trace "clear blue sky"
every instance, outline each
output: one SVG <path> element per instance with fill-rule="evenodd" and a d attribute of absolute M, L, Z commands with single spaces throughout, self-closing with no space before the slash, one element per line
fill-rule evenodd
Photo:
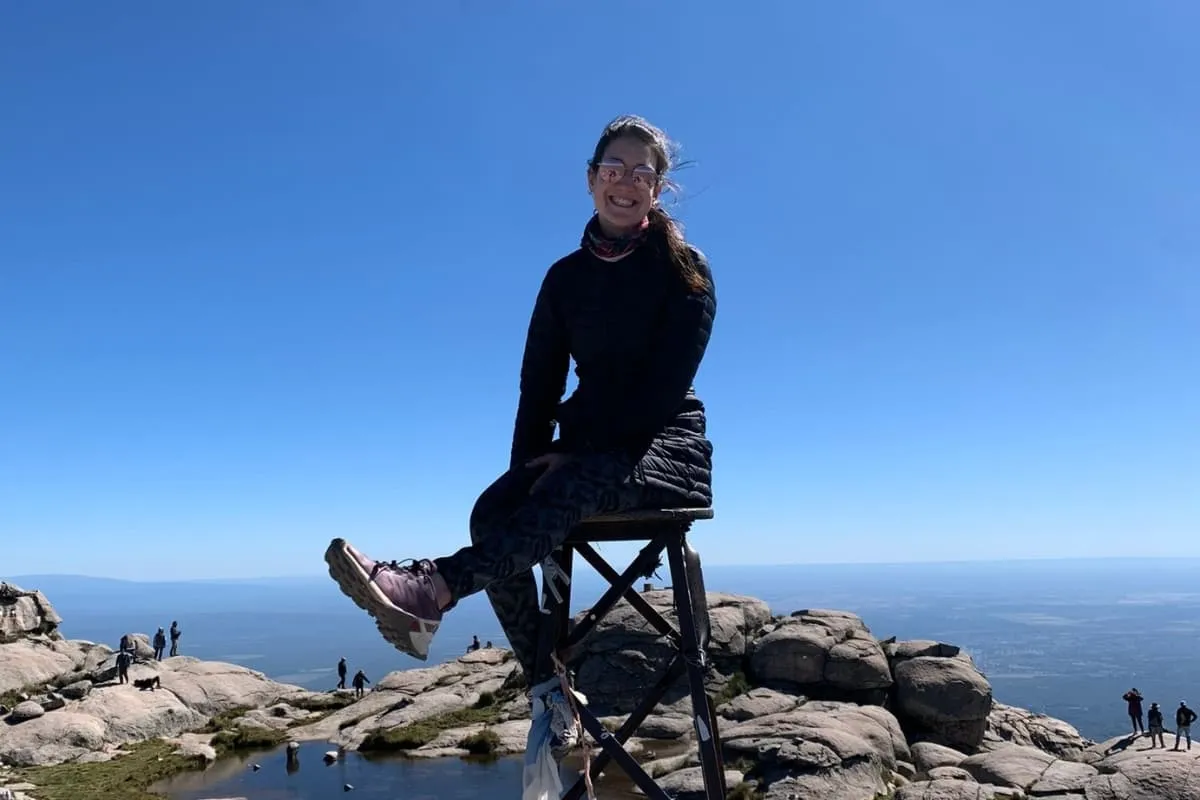
<path fill-rule="evenodd" d="M 466 518 L 476 494 L 506 466 L 524 333 L 537 287 L 549 263 L 574 248 L 590 210 L 583 165 L 603 124 L 618 113 L 641 113 L 667 129 L 697 164 L 680 176 L 688 192 L 676 210 L 714 267 L 720 303 L 714 338 L 696 385 L 709 406 L 719 520 L 697 527 L 696 543 L 709 563 L 931 560 L 1072 555 L 1200 555 L 1200 93 L 1196 3 L 1057 2 L 896 4 L 730 3 L 332 2 L 93 3 L 4 3 L 0 57 L 0 573 L 65 572 L 144 578 L 320 573 L 327 539 L 340 534 L 387 558 L 438 556 L 466 542 Z"/>

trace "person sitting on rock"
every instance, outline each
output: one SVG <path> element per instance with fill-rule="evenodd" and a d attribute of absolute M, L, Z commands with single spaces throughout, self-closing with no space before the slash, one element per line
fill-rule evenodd
<path fill-rule="evenodd" d="M 154 660 L 162 661 L 166 647 L 166 638 L 163 627 L 159 627 L 153 639 L 154 655 Z"/>
<path fill-rule="evenodd" d="M 1181 701 L 1176 713 L 1176 734 L 1174 748 L 1178 752 L 1181 738 L 1186 738 L 1187 750 L 1191 750 L 1190 726 L 1197 718 L 1197 714 L 1187 706 L 1186 701 Z"/>
<path fill-rule="evenodd" d="M 475 635 L 471 644 L 467 648 L 467 653 L 474 652 L 479 650 L 481 646 L 477 635 Z"/>
<path fill-rule="evenodd" d="M 341 657 L 337 665 L 337 671 L 339 678 L 337 689 L 344 690 L 346 686 L 347 665 L 345 657 Z"/>
<path fill-rule="evenodd" d="M 356 673 L 352 680 L 352 684 L 355 691 L 355 697 L 362 697 L 364 693 L 364 685 L 370 682 L 361 668 Z"/>
<path fill-rule="evenodd" d="M 178 655 L 178 643 L 181 633 L 177 621 L 172 621 L 170 629 L 170 642 L 171 644 L 169 656 L 174 657 Z"/>
<path fill-rule="evenodd" d="M 1131 690 L 1123 695 L 1122 699 L 1127 702 L 1127 711 L 1132 723 L 1133 730 L 1133 734 L 1145 733 L 1142 721 L 1143 715 L 1143 709 L 1142 707 L 1143 697 L 1136 688 L 1132 688 Z"/>
<path fill-rule="evenodd" d="M 125 684 L 129 682 L 128 670 L 133 660 L 133 651 L 126 649 L 121 649 L 116 656 L 116 664 L 119 684 Z"/>
<path fill-rule="evenodd" d="M 549 658 L 538 660 L 539 602 L 533 567 L 549 558 L 582 518 L 643 508 L 708 508 L 711 504 L 712 446 L 706 435 L 705 408 L 692 386 L 708 344 L 716 311 L 716 295 L 706 257 L 685 240 L 681 230 L 659 201 L 672 167 L 673 146 L 663 132 L 640 117 L 626 116 L 613 120 L 602 133 L 587 164 L 586 177 L 594 208 L 578 249 L 553 264 L 543 278 L 531 316 L 524 349 L 509 469 L 480 495 L 469 518 L 471 544 L 446 557 L 401 562 L 374 559 L 337 537 L 324 556 L 341 591 L 374 617 L 381 634 L 398 649 L 424 661 L 444 615 L 466 597 L 485 590 L 527 681 L 535 717 L 549 713 L 556 759 L 577 744 L 580 726 Z M 573 395 L 561 402 L 572 357 L 579 381 Z"/>
<path fill-rule="evenodd" d="M 488 640 L 485 645 L 484 644 L 485 649 L 492 649 L 493 645 L 492 641 Z"/>
<path fill-rule="evenodd" d="M 1151 749 L 1161 745 L 1165 750 L 1165 742 L 1163 738 L 1164 732 L 1164 721 L 1162 712 L 1157 702 L 1152 702 L 1147 715 L 1147 720 L 1150 737 L 1152 741 Z"/>

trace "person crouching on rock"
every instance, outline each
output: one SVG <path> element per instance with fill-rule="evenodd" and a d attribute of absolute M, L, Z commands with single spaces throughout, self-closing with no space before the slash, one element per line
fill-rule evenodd
<path fill-rule="evenodd" d="M 485 590 L 530 687 L 534 715 L 550 714 L 553 752 L 559 758 L 578 742 L 579 726 L 552 664 L 536 662 L 540 613 L 533 566 L 545 561 L 583 517 L 645 508 L 711 506 L 712 446 L 706 435 L 705 407 L 691 388 L 710 338 L 717 303 L 707 258 L 685 240 L 681 230 L 659 203 L 672 163 L 673 146 L 663 132 L 638 116 L 616 118 L 604 129 L 587 164 L 586 177 L 594 208 L 578 249 L 553 264 L 543 278 L 530 319 L 520 371 L 520 389 L 508 470 L 480 495 L 469 518 L 471 544 L 446 557 L 399 562 L 372 559 L 339 537 L 331 542 L 325 556 L 331 574 L 343 592 L 374 617 L 383 637 L 402 651 L 424 661 L 444 614 L 467 596 Z M 561 403 L 571 359 L 576 360 L 577 389 Z"/>
<path fill-rule="evenodd" d="M 1157 702 L 1152 702 L 1147 715 L 1147 720 L 1150 737 L 1152 741 L 1151 748 L 1162 746 L 1165 750 L 1165 742 L 1163 738 L 1164 732 L 1164 721 L 1162 712 Z"/>
<path fill-rule="evenodd" d="M 1134 735 L 1145 732 L 1142 721 L 1143 709 L 1142 707 L 1143 697 L 1136 688 L 1132 688 L 1131 690 L 1123 695 L 1122 699 L 1126 701 L 1128 714 L 1131 720 Z"/>
<path fill-rule="evenodd" d="M 352 680 L 352 685 L 355 691 L 355 696 L 360 697 L 364 696 L 365 684 L 370 683 L 362 669 L 360 669 L 354 676 Z"/>

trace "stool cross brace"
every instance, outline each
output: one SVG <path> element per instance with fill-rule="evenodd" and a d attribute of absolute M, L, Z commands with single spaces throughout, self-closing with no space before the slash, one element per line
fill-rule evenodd
<path fill-rule="evenodd" d="M 694 520 L 711 519 L 712 509 L 670 509 L 627 512 L 584 519 L 549 557 L 555 562 L 550 571 L 565 574 L 563 585 L 553 589 L 544 568 L 542 594 L 543 619 L 539 642 L 539 663 L 549 663 L 552 652 L 566 665 L 581 656 L 586 639 L 622 597 L 667 641 L 674 653 L 662 675 L 616 732 L 607 731 L 587 706 L 579 706 L 580 719 L 588 735 L 599 743 L 602 752 L 590 763 L 590 777 L 594 780 L 614 760 L 650 800 L 673 800 L 625 750 L 625 744 L 680 676 L 687 674 L 693 711 L 693 718 L 705 788 L 705 800 L 722 800 L 725 796 L 725 778 L 716 715 L 704 687 L 710 626 L 699 556 L 687 544 L 687 534 Z M 572 630 L 570 626 L 570 578 L 576 552 L 611 585 Z M 638 579 L 651 576 L 660 565 L 664 550 L 669 563 L 678 629 L 662 616 L 632 588 Z M 591 546 L 596 542 L 648 541 L 625 571 L 619 573 Z M 581 775 L 563 796 L 563 800 L 580 800 L 586 788 L 586 776 Z"/>

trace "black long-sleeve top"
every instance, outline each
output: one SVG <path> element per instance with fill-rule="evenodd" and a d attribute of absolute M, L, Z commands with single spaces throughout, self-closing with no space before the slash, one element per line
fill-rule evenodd
<path fill-rule="evenodd" d="M 701 291 L 690 288 L 660 248 L 645 246 L 619 261 L 606 263 L 581 248 L 552 265 L 544 278 L 532 313 L 521 370 L 520 395 L 509 465 L 515 466 L 549 451 L 579 452 L 622 451 L 639 458 L 645 455 L 654 440 L 670 430 L 704 435 L 703 407 L 691 387 L 708 344 L 717 307 L 711 272 L 703 255 L 693 249 L 693 257 L 708 286 Z M 576 360 L 577 390 L 561 404 L 571 357 Z M 557 422 L 560 440 L 552 441 Z"/>

